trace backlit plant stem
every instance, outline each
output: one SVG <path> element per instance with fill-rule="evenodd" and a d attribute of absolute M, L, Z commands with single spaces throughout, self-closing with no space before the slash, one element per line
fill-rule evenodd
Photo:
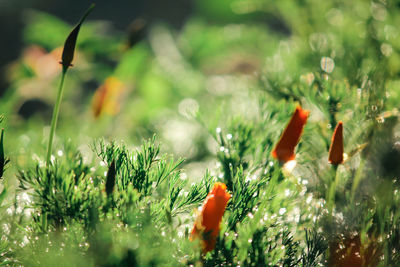
<path fill-rule="evenodd" d="M 355 198 L 356 192 L 356 191 L 363 177 L 363 173 L 366 162 L 365 159 L 361 159 L 361 161 L 358 168 L 356 172 L 351 191 L 351 200 L 352 204 Z"/>
<path fill-rule="evenodd" d="M 332 215 L 333 210 L 335 205 L 335 202 L 336 188 L 339 181 L 338 174 L 338 165 L 332 165 L 333 172 L 334 176 L 334 180 L 333 181 L 330 185 L 328 191 L 327 205 L 328 209 L 330 215 Z"/>
<path fill-rule="evenodd" d="M 58 119 L 59 111 L 63 93 L 64 83 L 65 78 L 68 67 L 67 69 L 64 65 L 63 67 L 61 78 L 61 80 L 58 91 L 57 96 L 56 103 L 54 107 L 53 112 L 50 131 L 49 136 L 49 141 L 47 150 L 46 165 L 46 167 L 50 165 L 52 149 L 52 145 L 54 137 L 56 127 Z"/>
<path fill-rule="evenodd" d="M 56 104 L 55 104 L 52 117 L 51 126 L 49 137 L 48 149 L 47 150 L 46 164 L 47 168 L 50 164 L 51 159 L 52 145 L 58 118 L 59 111 L 63 93 L 64 81 L 68 68 L 70 67 L 74 57 L 75 50 L 77 38 L 82 24 L 86 18 L 93 9 L 94 7 L 93 3 L 87 10 L 77 25 L 73 29 L 68 36 L 64 44 L 62 55 L 62 60 L 60 63 L 62 66 L 62 73 L 61 80 L 57 96 Z"/>

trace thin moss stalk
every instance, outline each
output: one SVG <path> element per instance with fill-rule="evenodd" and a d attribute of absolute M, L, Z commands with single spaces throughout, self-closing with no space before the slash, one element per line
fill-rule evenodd
<path fill-rule="evenodd" d="M 56 103 L 53 112 L 50 131 L 49 136 L 49 141 L 47 150 L 46 165 L 47 166 L 51 165 L 50 164 L 51 159 L 52 147 L 55 131 L 58 119 L 58 116 L 60 108 L 63 92 L 65 76 L 68 68 L 64 66 L 63 67 L 60 84 L 58 90 Z"/>
<path fill-rule="evenodd" d="M 86 18 L 96 5 L 92 4 L 85 13 L 82 17 L 79 22 L 74 28 L 68 36 L 64 44 L 62 56 L 62 61 L 60 62 L 62 65 L 62 73 L 61 80 L 58 91 L 56 103 L 53 112 L 50 131 L 49 137 L 49 141 L 47 151 L 46 162 L 46 166 L 50 165 L 53 141 L 56 127 L 58 118 L 59 111 L 63 93 L 64 83 L 65 78 L 68 68 L 73 65 L 71 64 L 73 60 L 75 51 L 76 43 L 80 28 L 82 24 Z"/>
<path fill-rule="evenodd" d="M 330 185 L 328 191 L 327 205 L 328 209 L 330 215 L 332 215 L 333 210 L 335 206 L 335 197 L 336 193 L 337 185 L 339 181 L 338 172 L 338 165 L 332 165 L 332 171 L 334 178 L 334 179 Z"/>

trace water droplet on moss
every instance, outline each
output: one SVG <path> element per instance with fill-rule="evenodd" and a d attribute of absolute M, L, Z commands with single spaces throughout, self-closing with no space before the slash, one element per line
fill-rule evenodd
<path fill-rule="evenodd" d="M 335 64 L 333 59 L 329 57 L 322 57 L 321 60 L 320 64 L 323 71 L 327 72 L 325 73 L 330 73 L 334 70 Z"/>

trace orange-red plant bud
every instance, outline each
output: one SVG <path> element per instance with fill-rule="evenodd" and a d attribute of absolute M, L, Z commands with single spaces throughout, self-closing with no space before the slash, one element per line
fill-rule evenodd
<path fill-rule="evenodd" d="M 231 196 L 226 190 L 226 185 L 222 183 L 215 183 L 211 192 L 207 196 L 204 202 L 201 212 L 198 216 L 195 222 L 190 238 L 192 240 L 196 238 L 200 238 L 202 246 L 203 252 L 204 253 L 211 251 L 215 248 L 216 240 L 219 234 L 220 223 L 222 219 L 225 209 L 229 200 Z"/>
<path fill-rule="evenodd" d="M 280 161 L 285 162 L 295 159 L 295 155 L 294 150 L 300 139 L 303 129 L 304 125 L 306 124 L 309 113 L 309 110 L 304 110 L 299 106 L 297 106 L 293 115 L 286 128 L 280 138 L 280 139 L 272 152 L 272 156 Z"/>
<path fill-rule="evenodd" d="M 98 88 L 93 97 L 92 108 L 94 116 L 98 118 L 103 112 L 111 115 L 115 115 L 119 110 L 119 104 L 121 97 L 122 99 L 122 94 L 125 89 L 124 84 L 120 80 L 115 77 L 110 76 L 106 79 L 103 85 Z"/>
<path fill-rule="evenodd" d="M 329 163 L 336 165 L 343 163 L 343 126 L 341 120 L 337 125 L 335 129 L 332 137 L 331 144 L 329 151 Z"/>

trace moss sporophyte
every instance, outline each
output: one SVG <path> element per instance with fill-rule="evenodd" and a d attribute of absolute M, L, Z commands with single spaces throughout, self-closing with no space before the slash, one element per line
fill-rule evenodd
<path fill-rule="evenodd" d="M 285 163 L 295 159 L 295 148 L 299 141 L 301 136 L 309 114 L 309 110 L 304 110 L 299 106 L 297 106 L 294 113 L 291 118 L 291 119 L 286 127 L 273 151 L 272 152 L 272 156 L 280 161 Z"/>
<path fill-rule="evenodd" d="M 193 229 L 191 233 L 190 240 L 193 240 L 200 237 L 203 253 L 211 251 L 215 248 L 216 240 L 219 234 L 220 224 L 228 202 L 231 196 L 226 190 L 227 188 L 225 184 L 217 182 L 215 183 L 211 192 L 207 196 L 204 202 L 201 212 L 198 216 L 194 224 Z"/>
<path fill-rule="evenodd" d="M 4 134 L 4 129 L 1 129 L 0 144 L 0 178 L 2 178 L 4 172 L 4 168 L 7 163 L 7 160 L 5 159 L 4 152 L 4 144 L 3 140 Z"/>
<path fill-rule="evenodd" d="M 92 109 L 94 117 L 97 118 L 104 113 L 111 115 L 117 114 L 120 108 L 119 102 L 120 102 L 122 94 L 125 89 L 124 83 L 121 82 L 118 78 L 111 76 L 106 79 L 103 85 L 98 88 L 93 97 L 92 105 Z"/>
<path fill-rule="evenodd" d="M 48 167 L 50 164 L 52 145 L 54 136 L 58 118 L 59 111 L 63 93 L 64 83 L 65 78 L 68 68 L 72 65 L 72 61 L 73 61 L 76 43 L 79 31 L 82 24 L 86 18 L 93 9 L 95 4 L 92 4 L 85 13 L 79 22 L 74 28 L 68 36 L 64 44 L 62 55 L 62 60 L 60 63 L 62 66 L 62 72 L 61 79 L 57 95 L 57 99 L 54 108 L 52 118 L 47 151 L 46 164 Z"/>
<path fill-rule="evenodd" d="M 344 152 L 343 145 L 343 123 L 340 121 L 337 125 L 334 131 L 331 141 L 331 145 L 329 151 L 329 156 L 328 160 L 330 164 L 337 165 L 343 163 L 343 150 Z"/>
<path fill-rule="evenodd" d="M 63 70 L 65 70 L 72 66 L 72 62 L 74 57 L 75 48 L 78 35 L 82 24 L 86 18 L 94 8 L 94 4 L 93 3 L 85 13 L 77 25 L 76 25 L 67 38 L 65 42 L 63 51 L 62 55 L 62 59 L 61 63 L 63 67 Z"/>

